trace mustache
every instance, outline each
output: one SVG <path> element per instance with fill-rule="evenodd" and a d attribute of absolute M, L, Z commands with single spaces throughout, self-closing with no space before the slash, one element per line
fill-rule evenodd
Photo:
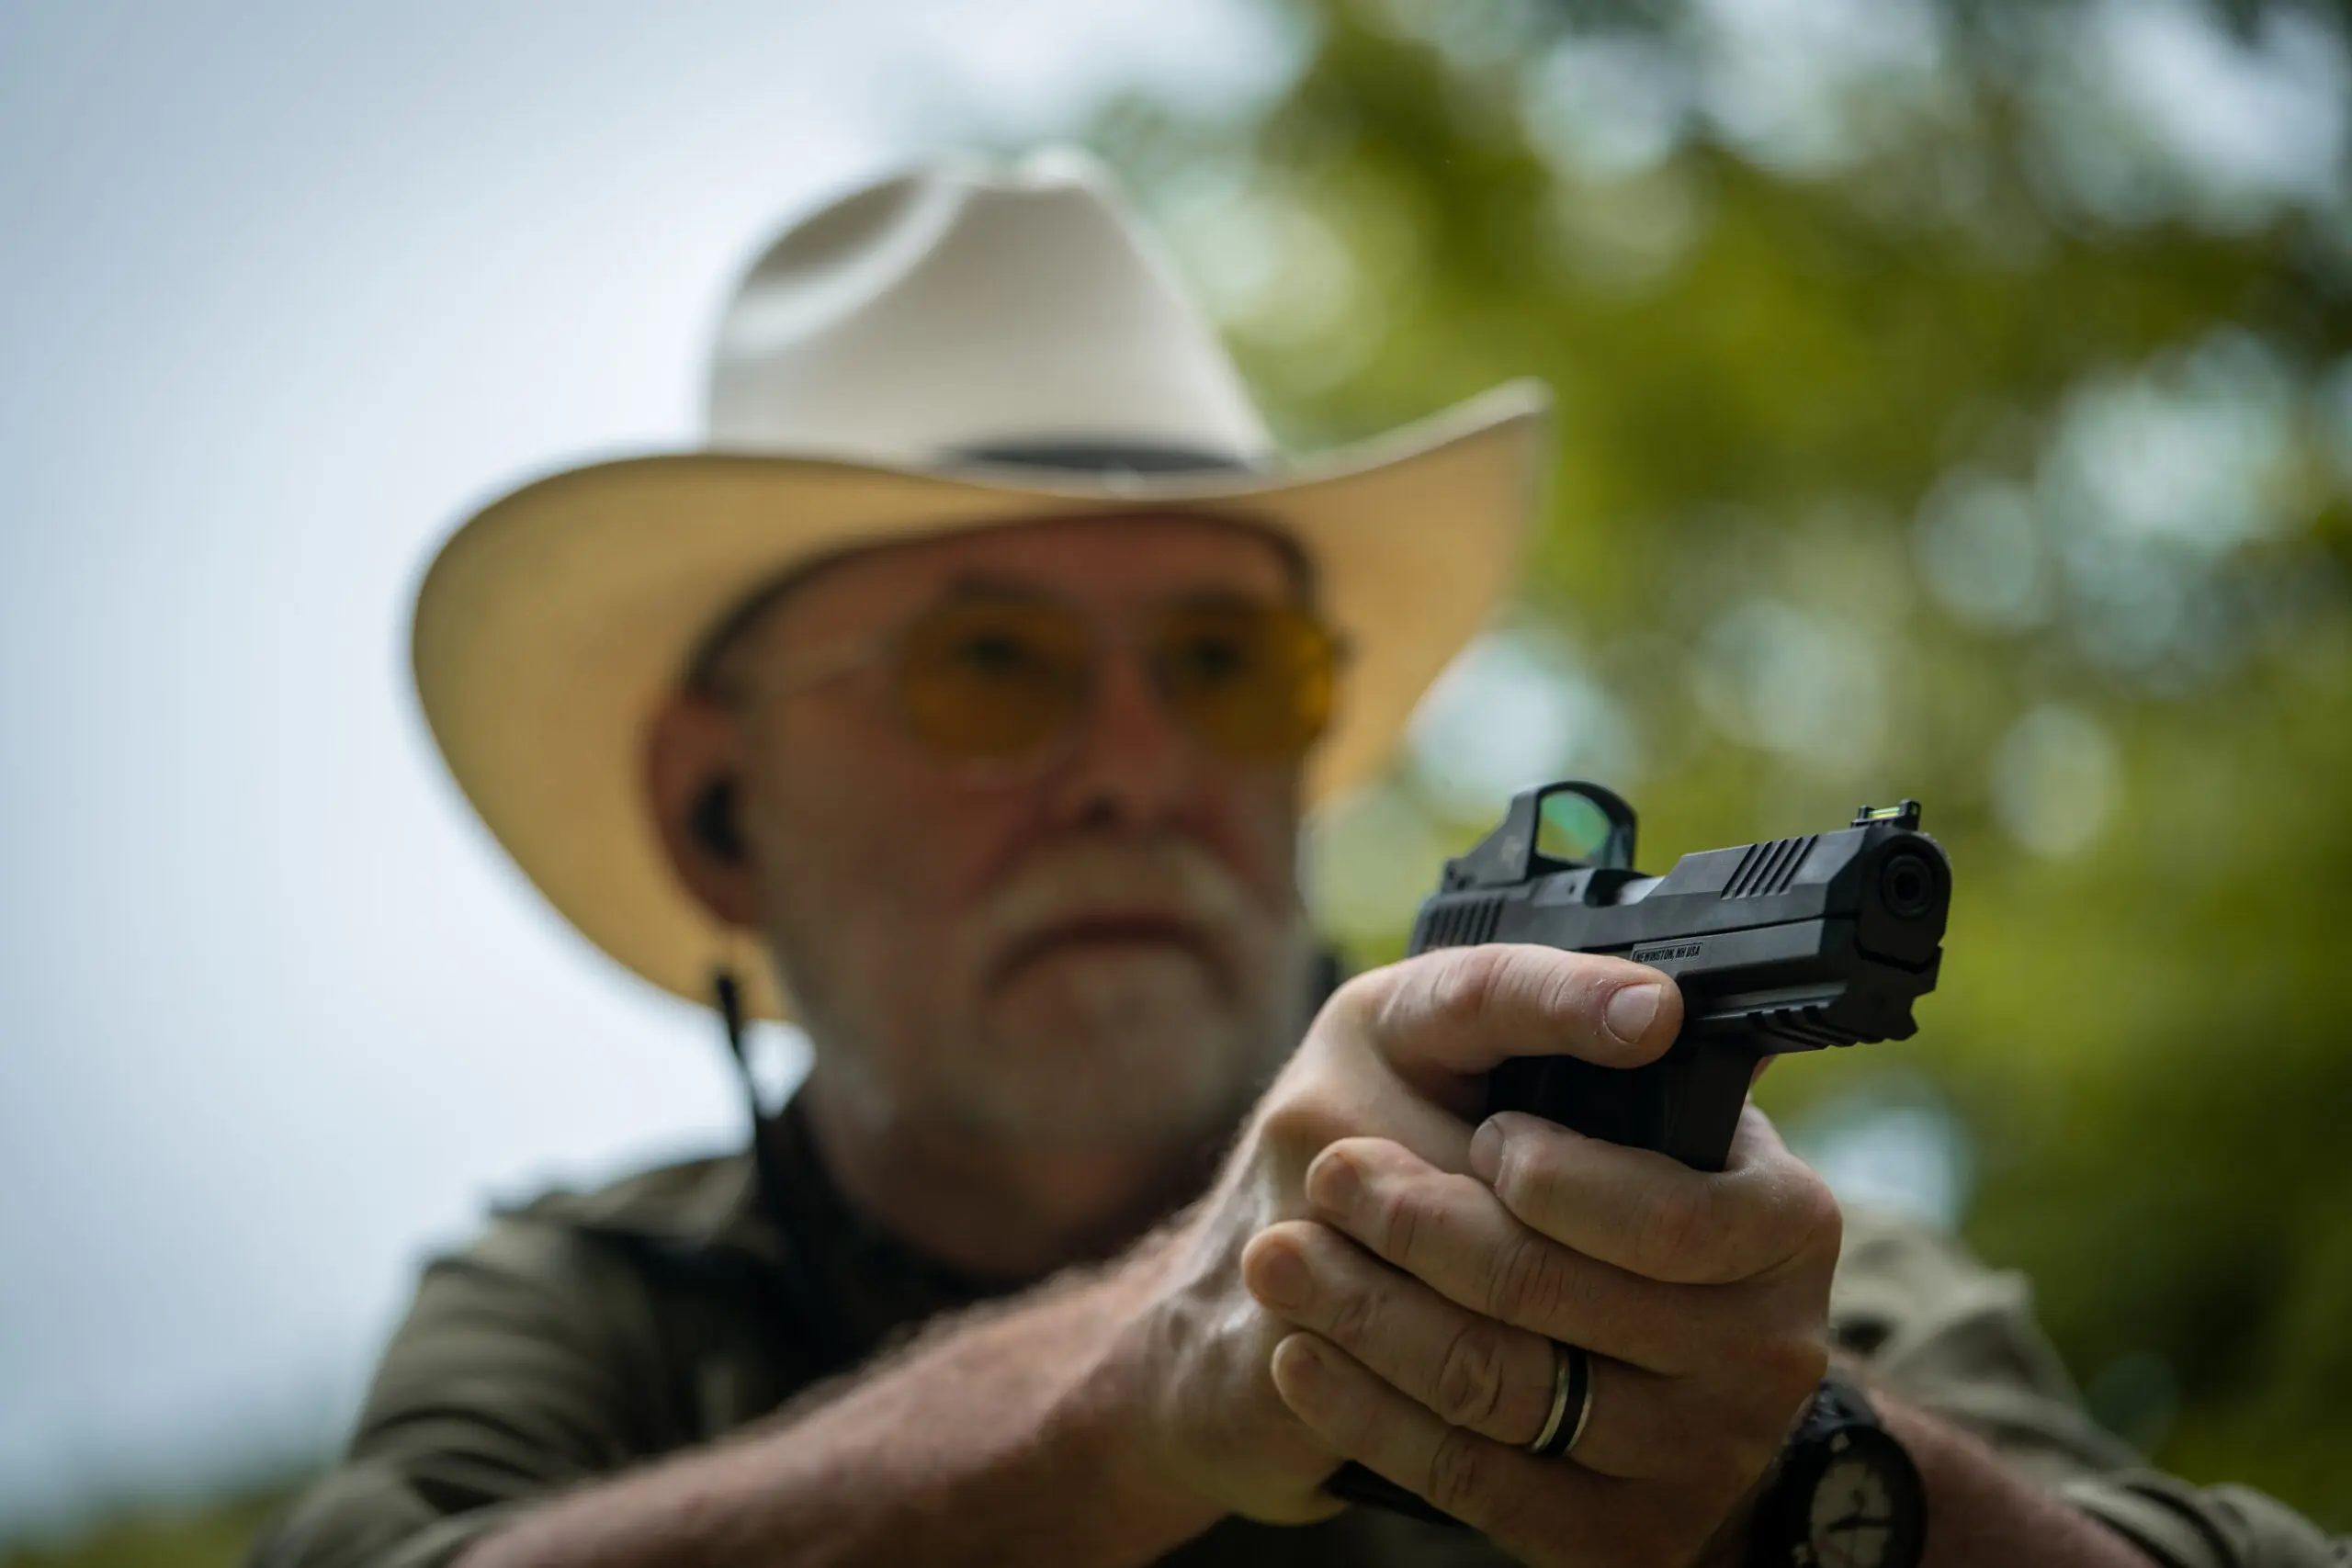
<path fill-rule="evenodd" d="M 1035 855 L 1019 868 L 982 908 L 975 923 L 976 949 L 990 979 L 1000 979 L 1065 938 L 1091 929 L 1162 935 L 1193 948 L 1213 968 L 1229 975 L 1241 955 L 1235 949 L 1266 919 L 1238 878 L 1203 848 L 1181 838 L 1142 840 L 1079 840 Z"/>

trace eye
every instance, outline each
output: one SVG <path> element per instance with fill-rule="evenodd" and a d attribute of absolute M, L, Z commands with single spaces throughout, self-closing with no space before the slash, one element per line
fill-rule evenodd
<path fill-rule="evenodd" d="M 901 679 L 954 682 L 973 692 L 1064 684 L 1082 677 L 1090 653 L 1085 624 L 1054 606 L 1021 601 L 949 601 L 917 621 L 909 630 L 899 652 Z"/>
<path fill-rule="evenodd" d="M 1246 639 L 1236 634 L 1200 630 L 1182 641 L 1176 650 L 1182 671 L 1188 679 L 1205 683 L 1217 683 L 1246 676 L 1253 663 L 1252 651 Z"/>
<path fill-rule="evenodd" d="M 1269 612 L 1262 606 L 1211 601 L 1186 604 L 1174 610 L 1161 625 L 1157 656 L 1163 677 L 1195 690 L 1233 686 L 1263 678 L 1269 665 Z"/>
<path fill-rule="evenodd" d="M 1031 639 L 1010 628 L 975 629 L 959 641 L 953 649 L 954 660 L 973 673 L 987 676 L 1008 676 L 1027 672 L 1039 662 L 1039 651 Z"/>

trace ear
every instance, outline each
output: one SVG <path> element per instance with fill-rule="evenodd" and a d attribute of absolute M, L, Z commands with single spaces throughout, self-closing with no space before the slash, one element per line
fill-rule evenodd
<path fill-rule="evenodd" d="M 724 925 L 756 931 L 760 916 L 756 859 L 741 823 L 741 801 L 744 761 L 740 723 L 727 707 L 707 696 L 681 693 L 669 697 L 645 728 L 642 761 L 646 800 L 674 873 L 705 909 Z"/>

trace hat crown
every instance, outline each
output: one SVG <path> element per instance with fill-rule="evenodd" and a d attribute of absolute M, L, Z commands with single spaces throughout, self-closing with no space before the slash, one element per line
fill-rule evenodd
<path fill-rule="evenodd" d="M 1267 431 L 1213 328 L 1193 304 L 1100 164 L 1076 150 L 1054 149 L 1003 169 L 968 159 L 943 160 L 851 191 L 790 227 L 757 259 L 720 321 L 707 409 L 710 444 L 723 450 L 827 455 L 928 468 L 989 452 L 1096 447 L 1219 464 L 1260 465 L 1272 456 Z"/>

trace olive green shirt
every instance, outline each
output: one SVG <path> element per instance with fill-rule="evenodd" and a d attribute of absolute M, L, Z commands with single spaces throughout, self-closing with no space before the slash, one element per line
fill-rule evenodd
<path fill-rule="evenodd" d="M 295 1502 L 255 1543 L 254 1568 L 425 1568 L 449 1562 L 475 1539 L 558 1490 L 707 1441 L 771 1414 L 792 1396 L 901 1342 L 926 1319 L 1018 1288 L 1019 1281 L 964 1277 L 928 1261 L 850 1210 L 828 1179 L 790 1111 L 772 1127 L 775 1191 L 764 1193 L 748 1155 L 666 1166 L 588 1194 L 556 1192 L 499 1217 L 473 1247 L 428 1266 L 409 1314 L 385 1354 L 344 1461 Z M 2056 1355 L 2031 1319 L 2023 1280 L 1985 1269 L 1950 1240 L 1914 1224 L 1850 1213 L 1832 1302 L 1832 1332 L 1885 1386 L 1982 1436 L 2025 1471 L 2177 1568 L 2296 1568 L 2352 1565 L 2352 1542 L 2329 1540 L 2278 1503 L 2238 1487 L 2199 1490 L 2144 1470 L 2132 1451 L 2088 1420 Z M 1447 1568 L 1508 1562 L 1481 1537 L 1354 1508 L 1318 1525 L 1284 1529 L 1228 1518 L 1162 1562 L 1272 1568 Z"/>

